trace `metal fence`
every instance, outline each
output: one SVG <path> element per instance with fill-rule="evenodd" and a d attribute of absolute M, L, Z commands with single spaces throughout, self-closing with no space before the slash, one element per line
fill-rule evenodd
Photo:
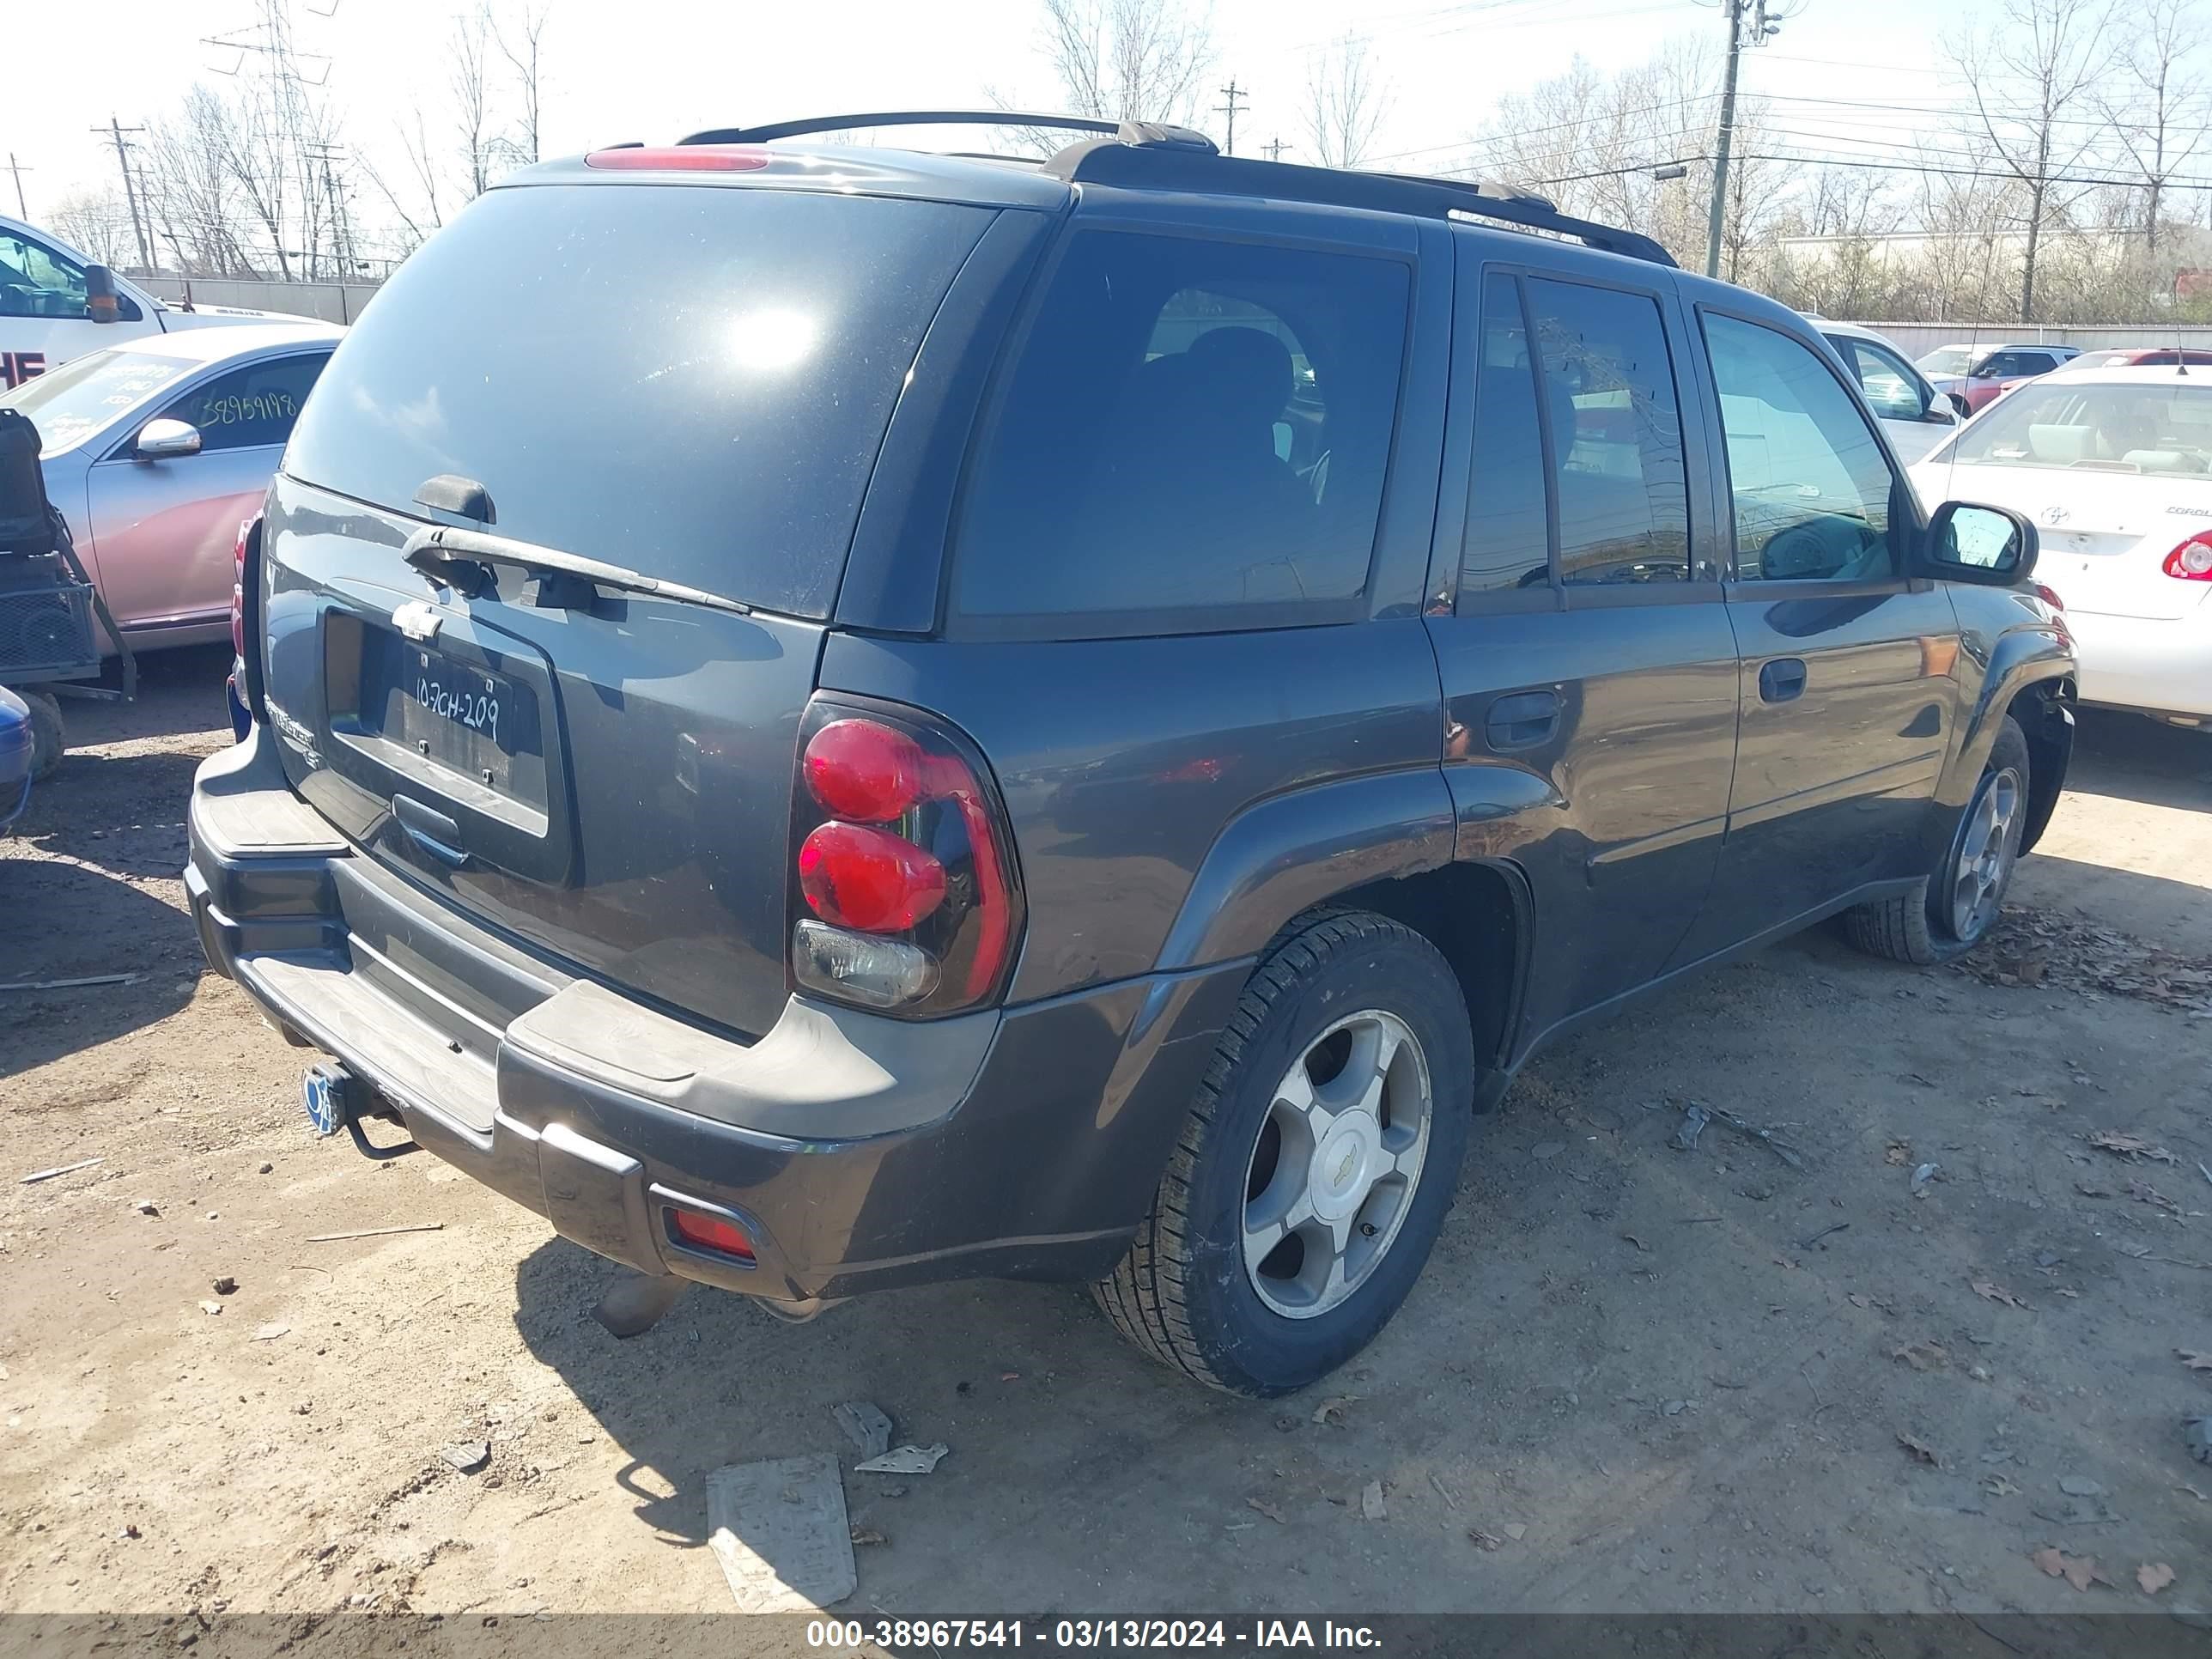
<path fill-rule="evenodd" d="M 185 302 L 262 310 L 343 324 L 353 322 L 380 286 L 376 283 L 294 283 L 255 280 L 158 276 L 140 280 L 141 285 L 173 306 Z"/>

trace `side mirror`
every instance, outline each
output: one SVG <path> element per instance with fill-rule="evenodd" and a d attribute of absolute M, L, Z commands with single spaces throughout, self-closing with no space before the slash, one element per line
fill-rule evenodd
<path fill-rule="evenodd" d="M 1970 416 L 1972 411 L 1964 392 L 1954 392 L 1946 395 L 1958 419 L 1963 420 Z"/>
<path fill-rule="evenodd" d="M 111 270 L 104 264 L 92 264 L 85 268 L 88 319 L 96 324 L 112 324 L 120 320 L 120 309 L 114 278 Z"/>
<path fill-rule="evenodd" d="M 198 453 L 202 447 L 202 437 L 198 428 L 186 422 L 164 417 L 149 422 L 139 432 L 135 450 L 137 459 L 150 460 L 181 458 Z"/>
<path fill-rule="evenodd" d="M 1925 538 L 1924 573 L 1942 580 L 1990 586 L 2012 586 L 2031 575 L 2039 554 L 2037 528 L 2022 514 L 2007 508 L 1954 501 L 1943 503 L 1932 515 Z"/>

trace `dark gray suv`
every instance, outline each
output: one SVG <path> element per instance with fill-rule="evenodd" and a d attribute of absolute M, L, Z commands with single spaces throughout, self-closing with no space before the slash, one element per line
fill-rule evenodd
<path fill-rule="evenodd" d="M 1839 914 L 1861 945 L 1922 963 L 1971 946 L 2054 805 L 2070 750 L 2071 648 L 2062 617 L 2032 585 L 2033 527 L 1996 508 L 1917 506 L 1858 392 L 1802 319 L 1748 292 L 1680 273 L 1654 244 L 1504 188 L 1224 158 L 1195 133 L 1110 125 L 1043 163 L 770 142 L 868 121 L 844 116 L 534 167 L 488 193 L 405 264 L 340 347 L 307 407 L 247 551 L 247 739 L 200 770 L 186 878 L 208 957 L 323 1061 L 305 1088 L 316 1123 L 383 1156 L 419 1143 L 655 1282 L 705 1281 L 799 1317 L 856 1293 L 966 1275 L 1085 1280 L 1133 1341 L 1200 1382 L 1264 1395 L 1315 1380 L 1370 1340 L 1409 1291 L 1449 1208 L 1471 1125 L 1540 1042 L 1685 970 Z"/>

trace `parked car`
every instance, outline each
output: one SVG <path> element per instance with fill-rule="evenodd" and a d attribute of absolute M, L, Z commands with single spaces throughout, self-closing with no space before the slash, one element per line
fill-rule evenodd
<path fill-rule="evenodd" d="M 2038 523 L 2042 550 L 2037 577 L 2062 599 L 2080 660 L 2080 699 L 2149 714 L 2172 723 L 2201 726 L 2212 720 L 2212 375 L 2185 374 L 2171 367 L 2072 368 L 2014 392 L 1912 471 L 1923 501 L 1961 494 L 2014 509 Z"/>
<path fill-rule="evenodd" d="M 1225 158 L 1195 132 L 1066 118 L 1094 137 L 1038 165 L 766 141 L 917 118 L 842 118 L 551 162 L 509 175 L 407 261 L 337 352 L 292 441 L 246 568 L 248 738 L 199 771 L 185 882 L 208 957 L 323 1060 L 302 1088 L 312 1120 L 388 1154 L 389 1123 L 617 1262 L 745 1292 L 795 1318 L 857 1293 L 970 1275 L 1085 1280 L 1128 1338 L 1190 1378 L 1249 1395 L 1294 1389 L 1357 1353 L 1405 1298 L 1443 1222 L 1472 1124 L 1541 1042 L 1684 971 L 1840 913 L 1866 949 L 1926 963 L 1978 941 L 2059 793 L 2071 739 L 2065 628 L 2029 588 L 2036 531 L 2012 512 L 1947 503 L 1923 518 L 1856 383 L 1802 319 L 1755 294 L 1680 273 L 1656 243 L 1501 188 Z M 592 398 L 550 395 L 553 362 L 594 361 Z M 1303 400 L 1315 442 L 1281 429 Z"/>
<path fill-rule="evenodd" d="M 31 708 L 22 697 L 4 687 L 0 687 L 0 829 L 13 822 L 27 805 L 36 765 L 37 742 Z"/>
<path fill-rule="evenodd" d="M 1961 417 L 1954 404 L 1906 360 L 1896 345 L 1872 330 L 1821 319 L 1808 319 L 1838 353 L 1877 417 L 1898 458 L 1909 465 L 1952 433 Z"/>
<path fill-rule="evenodd" d="M 2078 349 L 2070 346 L 2008 344 L 1990 348 L 1965 345 L 1946 345 L 1920 358 L 1916 366 L 1929 375 L 1934 386 L 1950 398 L 1961 416 L 1977 412 L 2018 382 L 2052 371 L 2079 356 Z"/>
<path fill-rule="evenodd" d="M 49 231 L 0 215 L 0 390 L 14 388 L 86 352 L 139 338 L 214 326 L 264 324 L 283 320 L 278 313 L 231 307 L 190 305 L 175 308 L 91 258 Z"/>
<path fill-rule="evenodd" d="M 228 630 L 239 523 L 257 510 L 305 400 L 343 331 L 318 324 L 230 329 L 151 337 L 91 353 L 0 397 L 39 425 L 48 495 L 68 520 L 76 549 L 133 649 L 221 640 Z"/>
<path fill-rule="evenodd" d="M 2175 347 L 2151 348 L 2136 347 L 2105 349 L 2084 352 L 2070 360 L 2065 367 L 2069 370 L 2091 368 L 2142 366 L 2172 366 L 2184 363 L 2212 366 L 2212 349 L 2185 349 Z"/>

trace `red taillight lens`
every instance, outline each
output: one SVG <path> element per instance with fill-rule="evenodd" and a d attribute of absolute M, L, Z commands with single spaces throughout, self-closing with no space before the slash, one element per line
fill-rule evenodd
<path fill-rule="evenodd" d="M 2204 532 L 2182 543 L 2166 556 L 2161 568 L 2166 575 L 2181 580 L 2212 581 L 2212 532 Z"/>
<path fill-rule="evenodd" d="M 244 616 L 244 586 L 248 541 L 253 521 L 248 519 L 240 524 L 234 546 L 234 580 L 230 607 L 230 632 L 235 656 L 243 658 L 246 649 Z"/>
<path fill-rule="evenodd" d="M 2033 590 L 2043 601 L 2053 609 L 2062 611 L 2065 608 L 2063 598 L 2057 591 L 2047 584 L 2038 582 L 2033 585 Z"/>
<path fill-rule="evenodd" d="M 757 171 L 769 167 L 773 152 L 763 147 L 696 145 L 611 149 L 591 152 L 585 156 L 586 167 L 602 170 Z"/>
<path fill-rule="evenodd" d="M 908 932 L 941 904 L 946 893 L 945 871 L 934 855 L 890 831 L 870 826 L 833 821 L 814 828 L 803 842 L 797 859 L 801 889 L 810 907 L 826 921 L 869 933 Z"/>
<path fill-rule="evenodd" d="M 740 1227 L 722 1218 L 671 1206 L 665 1212 L 671 1230 L 676 1239 L 694 1248 L 737 1259 L 749 1264 L 756 1261 L 756 1253 L 749 1237 Z"/>
<path fill-rule="evenodd" d="M 955 1012 L 983 1002 L 1003 986 L 1020 922 L 1020 899 L 1000 802 L 971 747 L 931 717 L 871 706 L 865 712 L 822 701 L 811 706 L 802 726 L 793 842 L 796 897 L 813 915 L 799 913 L 792 934 L 791 976 L 799 987 L 843 1000 L 919 1017 Z"/>
<path fill-rule="evenodd" d="M 927 758 L 919 744 L 907 734 L 873 720 L 844 718 L 823 727 L 807 742 L 803 765 L 808 787 L 817 801 L 836 816 L 863 823 L 882 823 L 900 817 L 921 799 Z"/>

